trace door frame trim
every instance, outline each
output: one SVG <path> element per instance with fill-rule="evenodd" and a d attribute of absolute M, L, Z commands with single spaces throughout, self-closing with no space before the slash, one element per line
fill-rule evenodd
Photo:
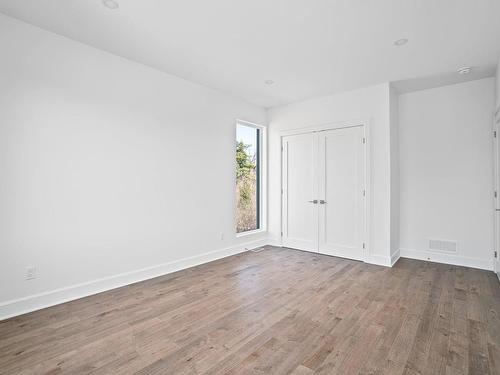
<path fill-rule="evenodd" d="M 500 107 L 499 107 L 493 117 L 492 132 L 496 132 L 496 136 L 492 137 L 493 141 L 493 189 L 495 193 L 493 196 L 493 222 L 494 226 L 493 231 L 493 248 L 494 250 L 492 256 L 493 265 L 492 269 L 496 274 L 500 282 L 500 259 L 495 257 L 495 253 L 500 253 L 499 245 L 500 241 L 500 230 L 499 232 L 500 225 L 497 211 L 500 207 L 498 194 L 500 187 L 500 167 L 499 163 L 500 145 L 499 136 L 500 138 Z"/>
<path fill-rule="evenodd" d="M 283 165 L 284 161 L 283 148 L 283 139 L 288 136 L 304 134 L 359 126 L 363 127 L 363 131 L 365 140 L 364 146 L 365 158 L 365 169 L 364 174 L 366 195 L 365 195 L 363 212 L 364 216 L 364 231 L 363 235 L 365 246 L 363 250 L 363 261 L 366 262 L 369 260 L 370 251 L 371 215 L 372 210 L 371 207 L 372 188 L 371 175 L 371 152 L 370 119 L 356 119 L 337 122 L 332 122 L 317 124 L 289 130 L 283 130 L 279 131 L 281 152 L 280 155 L 280 188 L 282 193 L 284 185 L 283 177 L 284 179 Z M 282 234 L 284 231 L 284 223 L 283 194 L 280 194 L 280 229 Z M 280 244 L 283 245 L 283 237 L 280 235 Z"/>

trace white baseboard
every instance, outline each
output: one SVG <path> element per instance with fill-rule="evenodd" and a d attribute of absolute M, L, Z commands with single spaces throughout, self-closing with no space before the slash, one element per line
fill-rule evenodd
<path fill-rule="evenodd" d="M 282 247 L 281 241 L 273 239 L 260 239 L 190 257 L 150 267 L 132 271 L 75 285 L 0 303 L 0 321 L 9 318 L 45 308 L 92 295 L 160 276 L 198 265 L 240 253 L 252 249 L 268 245 Z M 493 270 L 493 262 L 482 259 L 465 257 L 452 254 L 441 254 L 423 250 L 401 249 L 390 257 L 379 255 L 368 255 L 364 262 L 387 267 L 392 267 L 400 257 L 422 260 L 429 260 L 435 262 L 482 269 L 487 270 Z"/>
<path fill-rule="evenodd" d="M 406 258 L 422 260 L 435 262 L 481 269 L 486 270 L 493 270 L 493 264 L 492 260 L 483 259 L 477 258 L 466 257 L 455 254 L 449 254 L 432 252 L 427 250 L 420 250 L 408 249 L 400 248 L 400 255 L 402 258 Z"/>
<path fill-rule="evenodd" d="M 399 260 L 401 256 L 401 252 L 399 248 L 391 257 L 391 268 Z"/>
<path fill-rule="evenodd" d="M 388 267 L 393 267 L 395 263 L 399 260 L 400 256 L 400 252 L 399 250 L 390 257 L 381 255 L 368 255 L 365 261 L 367 263 L 383 266 Z"/>
<path fill-rule="evenodd" d="M 37 294 L 18 299 L 0 303 L 0 321 L 9 318 L 81 298 L 113 289 L 160 276 L 205 263 L 243 252 L 252 249 L 267 245 L 267 239 L 262 239 L 244 243 L 231 247 L 204 253 L 199 255 L 146 268 L 136 270 L 71 286 Z"/>
<path fill-rule="evenodd" d="M 280 238 L 269 238 L 267 241 L 267 245 L 278 247 L 282 247 L 283 246 L 282 241 Z"/>
<path fill-rule="evenodd" d="M 392 267 L 399 259 L 399 249 L 396 254 L 391 257 L 387 257 L 382 255 L 367 255 L 363 261 L 366 263 L 382 266 L 388 267 Z M 283 247 L 282 241 L 278 239 L 269 238 L 267 244 L 271 246 Z"/>
<path fill-rule="evenodd" d="M 392 267 L 391 257 L 388 257 L 380 255 L 367 255 L 367 256 L 364 262 L 376 265 L 388 267 Z"/>

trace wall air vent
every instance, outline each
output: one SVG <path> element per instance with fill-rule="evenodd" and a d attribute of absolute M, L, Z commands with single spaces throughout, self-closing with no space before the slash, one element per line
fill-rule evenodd
<path fill-rule="evenodd" d="M 451 253 L 456 253 L 457 251 L 457 241 L 441 240 L 433 239 L 429 239 L 429 250 L 432 251 Z"/>

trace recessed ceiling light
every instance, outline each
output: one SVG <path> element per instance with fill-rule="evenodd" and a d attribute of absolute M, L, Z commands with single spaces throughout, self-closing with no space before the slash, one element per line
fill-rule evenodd
<path fill-rule="evenodd" d="M 265 83 L 267 85 L 273 85 L 275 82 L 272 80 L 266 80 Z"/>
<path fill-rule="evenodd" d="M 458 73 L 462 75 L 467 74 L 469 74 L 471 71 L 472 70 L 471 67 L 462 67 L 457 70 Z"/>
<path fill-rule="evenodd" d="M 110 9 L 118 9 L 119 7 L 119 3 L 117 1 L 113 0 L 104 0 L 102 1 L 104 6 Z"/>
<path fill-rule="evenodd" d="M 408 39 L 404 38 L 400 39 L 399 39 L 394 42 L 394 45 L 398 46 L 402 46 L 408 43 Z"/>

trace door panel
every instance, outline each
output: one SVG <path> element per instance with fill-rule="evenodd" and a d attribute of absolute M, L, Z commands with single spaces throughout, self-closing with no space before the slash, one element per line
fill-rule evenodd
<path fill-rule="evenodd" d="M 282 184 L 283 190 L 283 246 L 310 251 L 317 251 L 318 205 L 310 202 L 317 198 L 317 138 L 314 133 L 296 135 L 283 138 L 283 180 Z"/>
<path fill-rule="evenodd" d="M 363 256 L 364 210 L 364 149 L 363 140 L 364 132 L 362 127 L 346 128 L 319 132 L 319 198 L 326 203 L 319 205 L 319 252 L 324 254 L 361 260 Z"/>

